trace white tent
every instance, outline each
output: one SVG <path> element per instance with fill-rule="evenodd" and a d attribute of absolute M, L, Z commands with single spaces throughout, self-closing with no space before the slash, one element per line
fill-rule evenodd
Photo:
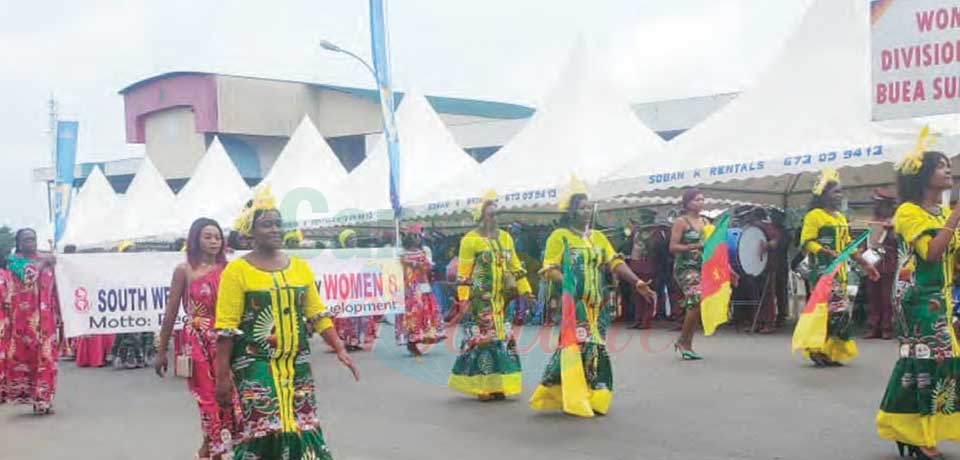
<path fill-rule="evenodd" d="M 400 196 L 404 205 L 412 202 L 459 174 L 476 169 L 478 165 L 456 142 L 442 121 L 422 94 L 416 91 L 410 91 L 405 95 L 396 115 L 401 160 L 399 174 Z M 352 171 L 348 179 L 337 185 L 335 193 L 329 196 L 328 204 L 331 211 L 340 213 L 353 209 L 368 211 L 390 209 L 389 188 L 389 164 L 386 144 L 381 135 L 366 159 Z"/>
<path fill-rule="evenodd" d="M 175 204 L 175 196 L 162 176 L 147 156 L 145 158 L 123 197 L 119 200 L 115 217 L 101 223 L 102 232 L 90 231 L 96 242 L 113 242 L 154 237 L 166 237 L 183 234 L 178 228 L 174 212 Z"/>
<path fill-rule="evenodd" d="M 200 161 L 192 176 L 176 196 L 175 214 L 178 220 L 178 228 L 185 232 L 195 219 L 202 217 L 212 218 L 225 228 L 230 227 L 246 201 L 252 197 L 251 190 L 241 176 L 218 138 L 215 137 L 207 152 Z"/>
<path fill-rule="evenodd" d="M 462 209 L 487 189 L 495 189 L 501 196 L 501 206 L 507 207 L 554 203 L 559 189 L 565 186 L 573 173 L 589 184 L 609 175 L 624 163 L 630 162 L 648 166 L 660 161 L 665 142 L 654 132 L 640 122 L 624 98 L 610 90 L 610 86 L 595 79 L 605 71 L 587 56 L 586 48 L 581 41 L 573 51 L 560 80 L 522 131 L 499 151 L 473 171 L 458 177 L 432 192 L 430 196 L 436 202 L 428 208 L 450 211 Z"/>
<path fill-rule="evenodd" d="M 70 207 L 70 213 L 64 235 L 61 240 L 60 247 L 71 244 L 80 246 L 94 244 L 98 242 L 89 238 L 107 223 L 111 212 L 115 210 L 117 203 L 117 196 L 99 167 L 95 167 L 88 176 L 83 186 L 74 198 Z"/>
<path fill-rule="evenodd" d="M 344 180 L 349 175 L 333 151 L 307 115 L 301 122 L 280 154 L 270 171 L 257 188 L 269 186 L 282 211 L 289 211 L 284 204 L 297 205 L 301 201 L 316 202 L 318 197 L 324 197 L 331 192 L 333 186 Z M 285 219 L 293 220 L 296 216 L 284 215 Z M 289 193 L 296 190 L 297 194 L 293 195 Z M 315 212 L 324 211 L 315 208 Z"/>
<path fill-rule="evenodd" d="M 710 194 L 788 205 L 794 204 L 791 195 L 805 199 L 818 171 L 824 167 L 858 167 L 841 170 L 846 188 L 859 187 L 866 189 L 893 181 L 893 172 L 889 162 L 898 160 L 913 144 L 922 124 L 915 120 L 881 123 L 870 122 L 869 16 L 866 2 L 851 0 L 818 0 L 811 5 L 801 26 L 785 46 L 781 56 L 754 85 L 722 109 L 669 144 L 667 153 L 654 168 L 641 164 L 626 164 L 599 189 L 602 196 L 726 182 L 720 185 L 702 187 Z M 947 129 L 946 118 L 933 121 L 934 128 Z M 886 164 L 864 169 L 860 166 Z"/>

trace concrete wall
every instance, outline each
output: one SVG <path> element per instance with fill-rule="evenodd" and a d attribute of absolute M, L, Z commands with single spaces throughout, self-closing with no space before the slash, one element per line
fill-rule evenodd
<path fill-rule="evenodd" d="M 381 113 L 379 103 L 347 94 L 342 92 L 329 90 L 320 90 L 318 94 L 319 107 L 314 121 L 318 129 L 324 137 L 336 137 L 377 132 L 382 131 Z"/>
<path fill-rule="evenodd" d="M 217 76 L 219 127 L 220 132 L 236 134 L 289 137 L 296 128 L 304 115 L 309 114 L 313 120 L 317 120 L 317 108 L 319 104 L 316 91 L 306 84 L 224 76 Z"/>
<path fill-rule="evenodd" d="M 205 135 L 197 132 L 193 110 L 189 107 L 176 107 L 152 113 L 145 118 L 146 154 L 166 179 L 186 178 L 191 176 L 198 162 L 206 150 Z"/>

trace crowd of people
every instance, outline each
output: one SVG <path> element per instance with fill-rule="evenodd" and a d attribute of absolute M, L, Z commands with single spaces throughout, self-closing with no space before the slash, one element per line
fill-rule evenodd
<path fill-rule="evenodd" d="M 273 198 L 263 189 L 247 204 L 229 236 L 212 219 L 197 219 L 183 242 L 185 261 L 174 269 L 161 331 L 63 340 L 55 282 L 56 258 L 38 251 L 36 232 L 27 228 L 16 232 L 16 248 L 3 259 L 0 282 L 0 403 L 32 405 L 35 414 L 52 414 L 60 354 L 72 355 L 78 366 L 103 366 L 113 359 L 117 368 L 153 366 L 162 378 L 171 368 L 185 379 L 199 409 L 202 437 L 199 458 L 288 459 L 332 459 L 316 417 L 316 392 L 309 359 L 311 336 L 317 334 L 358 381 L 360 374 L 349 352 L 367 350 L 378 340 L 383 324 L 393 324 L 396 342 L 417 359 L 459 327 L 459 350 L 448 379 L 450 389 L 484 401 L 502 400 L 522 393 L 521 361 L 516 342 L 519 325 L 560 325 L 558 341 L 529 402 L 531 408 L 588 417 L 609 412 L 614 390 L 613 364 L 606 349 L 606 336 L 614 320 L 629 322 L 632 329 L 650 329 L 658 318 L 680 332 L 674 346 L 680 360 L 704 359 L 693 348 L 693 335 L 700 321 L 701 283 L 704 244 L 715 229 L 703 214 L 705 194 L 695 188 L 684 191 L 680 214 L 670 224 L 647 212 L 621 235 L 601 228 L 584 184 L 574 179 L 558 202 L 559 221 L 551 228 L 500 227 L 496 192 L 487 192 L 473 209 L 474 228 L 461 235 L 430 234 L 420 225 L 404 226 L 397 255 L 404 269 L 404 312 L 393 317 L 332 317 L 324 305 L 307 261 L 284 249 L 298 245 L 304 234 L 287 230 Z M 897 195 L 876 189 L 874 216 L 860 229 L 872 232 L 864 247 L 850 248 L 853 230 L 843 210 L 842 178 L 834 170 L 822 173 L 799 228 L 788 227 L 783 211 L 754 207 L 733 210 L 735 226 L 761 228 L 768 265 L 762 276 L 747 276 L 732 269 L 733 298 L 753 299 L 754 332 L 773 333 L 789 313 L 788 279 L 793 271 L 804 273 L 807 295 L 823 274 L 835 273 L 827 302 L 826 333 L 821 344 L 804 348 L 804 354 L 818 367 L 838 367 L 856 357 L 855 333 L 856 309 L 846 286 L 858 272 L 865 303 L 863 338 L 899 340 L 901 351 L 875 419 L 880 437 L 896 441 L 901 452 L 920 458 L 943 458 L 936 446 L 940 440 L 960 440 L 960 424 L 953 416 L 960 373 L 952 293 L 959 240 L 960 204 L 951 209 L 940 204 L 942 193 L 953 186 L 949 160 L 943 153 L 919 150 L 910 154 L 897 168 Z M 337 245 L 345 250 L 358 247 L 361 236 L 353 228 L 337 234 Z M 181 332 L 173 329 L 181 310 L 188 316 Z M 249 250 L 228 261 L 230 249 Z M 835 263 L 848 254 L 855 264 Z"/>

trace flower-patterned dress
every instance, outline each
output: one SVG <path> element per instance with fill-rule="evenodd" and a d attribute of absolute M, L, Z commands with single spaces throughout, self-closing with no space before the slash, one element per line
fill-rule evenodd
<path fill-rule="evenodd" d="M 33 405 L 36 410 L 46 410 L 50 408 L 56 392 L 58 368 L 57 361 L 59 346 L 58 337 L 59 309 L 53 268 L 41 265 L 39 261 L 11 255 L 8 259 L 8 267 L 13 276 L 10 277 L 10 338 L 6 361 L 6 401 L 15 404 Z"/>
<path fill-rule="evenodd" d="M 286 268 L 275 271 L 262 271 L 242 258 L 231 261 L 221 275 L 217 304 L 215 328 L 219 335 L 232 336 L 234 341 L 231 365 L 242 412 L 239 431 L 235 440 L 234 458 L 238 460 L 308 460 L 332 458 L 324 440 L 316 414 L 315 386 L 309 362 L 310 349 L 308 339 L 315 332 L 320 333 L 334 326 L 319 295 L 311 269 L 303 259 L 292 256 Z"/>
<path fill-rule="evenodd" d="M 815 286 L 820 277 L 833 260 L 821 254 L 822 249 L 829 249 L 839 254 L 852 242 L 849 226 L 845 216 L 839 212 L 829 212 L 819 208 L 813 208 L 805 215 L 800 237 L 803 248 L 808 254 L 811 269 L 809 282 L 811 287 Z M 805 354 L 822 353 L 832 361 L 850 360 L 856 357 L 858 352 L 852 336 L 852 306 L 847 294 L 847 265 L 842 263 L 835 276 L 828 304 L 829 309 L 827 335 L 822 347 L 805 349 Z"/>
<path fill-rule="evenodd" d="M 187 384 L 198 405 L 201 419 L 201 428 L 205 439 L 209 440 L 211 456 L 225 455 L 232 447 L 232 440 L 238 428 L 238 421 L 241 415 L 238 401 L 229 407 L 221 407 L 217 402 L 215 396 L 215 367 L 217 334 L 214 328 L 217 295 L 223 267 L 216 267 L 206 274 L 192 281 L 184 294 L 184 303 L 188 321 L 184 326 L 184 343 L 182 353 L 191 357 L 193 369 Z"/>
<path fill-rule="evenodd" d="M 11 296 L 12 281 L 10 272 L 5 269 L 0 269 L 0 405 L 6 401 L 6 391 L 5 387 L 7 366 L 7 353 L 9 348 L 11 337 Z"/>
<path fill-rule="evenodd" d="M 447 384 L 450 388 L 466 394 L 486 397 L 498 393 L 508 396 L 521 393 L 521 367 L 515 344 L 509 341 L 511 323 L 506 314 L 508 296 L 517 294 L 524 295 L 532 291 L 514 247 L 513 240 L 508 232 L 499 229 L 496 238 L 487 238 L 474 230 L 469 232 L 461 239 L 458 259 L 457 278 L 460 285 L 457 290 L 458 300 L 468 302 L 468 309 L 461 321 L 463 336 L 460 347 L 460 353 L 455 362 Z"/>
<path fill-rule="evenodd" d="M 410 343 L 434 344 L 443 341 L 445 337 L 444 325 L 441 311 L 430 283 L 430 276 L 432 265 L 425 252 L 421 250 L 405 250 L 401 257 L 401 261 L 404 271 L 405 307 L 405 313 L 396 315 L 395 337 L 398 345 L 406 345 Z"/>
<path fill-rule="evenodd" d="M 611 271 L 624 262 L 622 256 L 616 252 L 604 234 L 595 230 L 586 238 L 562 227 L 554 231 L 547 240 L 544 255 L 543 270 L 560 269 L 564 264 L 564 252 L 570 252 L 567 264 L 572 272 L 573 286 L 572 294 L 575 305 L 576 327 L 576 340 L 578 344 L 588 391 L 587 400 L 579 402 L 596 413 L 607 414 L 613 391 L 613 380 L 612 365 L 605 345 L 606 331 L 604 316 L 609 317 L 604 272 Z M 564 397 L 562 389 L 561 347 L 557 348 L 548 362 L 540 382 L 530 400 L 530 406 L 535 410 L 562 410 L 564 406 Z"/>
<path fill-rule="evenodd" d="M 674 276 L 682 290 L 682 300 L 679 307 L 685 311 L 697 307 L 701 304 L 701 273 L 703 261 L 703 254 L 702 249 L 695 249 L 682 252 L 675 256 L 674 265 Z M 713 226 L 708 224 L 701 229 L 695 228 L 688 218 L 683 216 L 687 223 L 687 228 L 681 235 L 680 244 L 689 245 L 703 243 L 713 230 Z"/>
<path fill-rule="evenodd" d="M 960 376 L 960 351 L 950 323 L 952 314 L 952 293 L 954 265 L 960 243 L 956 232 L 940 260 L 928 262 L 926 256 L 931 239 L 944 227 L 949 209 L 943 206 L 938 213 L 932 213 L 912 202 L 901 204 L 894 217 L 894 228 L 900 249 L 898 264 L 900 268 L 914 264 L 914 270 L 911 279 L 895 301 L 894 324 L 900 344 L 900 356 L 895 365 L 880 406 L 876 421 L 880 437 L 913 445 L 931 447 L 943 440 L 960 442 L 960 416 L 957 412 L 958 392 L 957 381 Z"/>

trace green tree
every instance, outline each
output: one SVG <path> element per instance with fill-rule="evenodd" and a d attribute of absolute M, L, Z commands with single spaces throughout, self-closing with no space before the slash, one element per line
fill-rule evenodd
<path fill-rule="evenodd" d="M 0 226 L 0 256 L 5 256 L 11 252 L 15 245 L 15 235 L 11 228 L 7 226 Z"/>

